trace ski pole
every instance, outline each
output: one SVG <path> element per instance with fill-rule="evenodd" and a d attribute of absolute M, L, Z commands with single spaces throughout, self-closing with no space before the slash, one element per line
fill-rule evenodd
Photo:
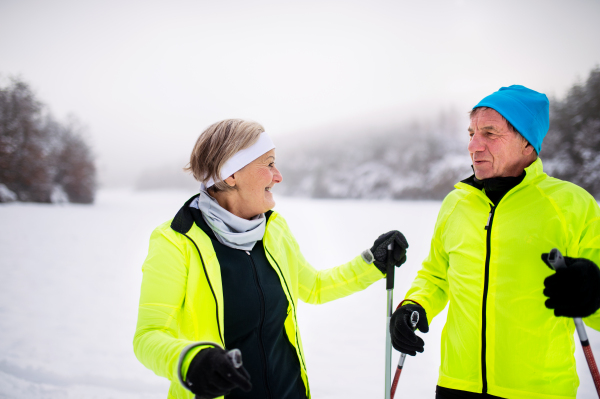
<path fill-rule="evenodd" d="M 243 365 L 242 358 L 242 354 L 240 350 L 238 349 L 232 349 L 227 352 L 227 355 L 236 369 L 241 367 Z"/>
<path fill-rule="evenodd" d="M 394 277 L 395 266 L 394 262 L 390 261 L 393 257 L 393 240 L 388 246 L 386 273 L 387 306 L 386 340 L 385 367 L 385 399 L 390 399 L 391 373 L 391 359 L 392 351 L 390 329 L 390 321 L 392 313 L 393 299 Z"/>
<path fill-rule="evenodd" d="M 581 342 L 582 348 L 591 373 L 595 387 L 600 399 L 600 374 L 597 367 L 587 335 L 583 322 L 581 318 L 575 317 L 577 318 L 573 318 L 579 338 Z M 554 248 L 550 252 L 548 256 L 548 262 L 553 268 L 555 270 L 567 268 L 564 258 L 558 249 Z"/>
<path fill-rule="evenodd" d="M 391 390 L 390 399 L 394 398 L 397 386 L 402 370 L 406 355 L 405 353 L 401 353 L 397 368 L 395 372 L 394 378 L 391 386 Z M 411 326 L 414 330 L 418 323 L 419 319 L 419 315 L 418 311 L 414 311 L 411 313 L 410 320 Z"/>

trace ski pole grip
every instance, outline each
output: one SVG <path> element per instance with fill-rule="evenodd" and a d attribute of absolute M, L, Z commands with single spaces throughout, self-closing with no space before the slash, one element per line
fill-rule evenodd
<path fill-rule="evenodd" d="M 386 269 L 386 290 L 390 290 L 394 288 L 394 280 L 395 266 L 393 260 L 393 250 L 394 242 L 392 241 L 387 248 Z"/>
<path fill-rule="evenodd" d="M 548 262 L 552 267 L 555 271 L 560 269 L 564 269 L 567 267 L 564 258 L 561 253 L 557 248 L 553 248 L 550 252 L 548 256 Z"/>
<path fill-rule="evenodd" d="M 418 311 L 414 311 L 411 314 L 410 319 L 411 327 L 415 330 L 419 320 L 419 315 Z"/>
<path fill-rule="evenodd" d="M 242 354 L 240 350 L 238 349 L 228 350 L 227 355 L 235 368 L 239 368 L 243 365 L 242 358 Z"/>

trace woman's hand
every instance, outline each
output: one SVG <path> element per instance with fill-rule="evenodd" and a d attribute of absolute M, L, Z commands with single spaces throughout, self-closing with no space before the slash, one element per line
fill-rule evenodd
<path fill-rule="evenodd" d="M 410 323 L 411 314 L 416 310 L 419 314 L 419 320 L 416 326 L 422 333 L 427 333 L 429 329 L 426 312 L 420 305 L 414 304 L 408 304 L 398 308 L 391 317 L 389 328 L 393 347 L 400 352 L 405 353 L 411 356 L 415 356 L 417 352 L 424 352 L 424 341 L 414 333 L 414 329 Z"/>
<path fill-rule="evenodd" d="M 206 399 L 219 397 L 229 394 L 232 389 L 239 388 L 246 392 L 251 390 L 250 376 L 243 366 L 236 368 L 225 350 L 216 347 L 201 350 L 193 359 L 188 369 L 186 380 L 189 389 L 199 398 Z"/>
<path fill-rule="evenodd" d="M 406 250 L 409 246 L 407 241 L 403 234 L 395 229 L 379 236 L 375 241 L 373 245 L 370 249 L 363 252 L 363 259 L 369 263 L 374 263 L 377 268 L 383 273 L 385 274 L 387 269 L 387 265 L 391 263 L 397 267 L 401 266 L 406 260 Z M 393 256 L 388 259 L 388 245 L 393 242 L 394 243 L 393 252 Z"/>

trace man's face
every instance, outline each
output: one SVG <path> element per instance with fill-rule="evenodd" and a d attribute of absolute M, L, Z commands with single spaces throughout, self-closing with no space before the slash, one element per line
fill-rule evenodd
<path fill-rule="evenodd" d="M 525 168 L 536 158 L 532 156 L 533 148 L 518 134 L 510 130 L 504 118 L 496 111 L 492 109 L 484 109 L 478 111 L 471 119 L 469 129 L 470 140 L 468 148 L 472 161 L 476 178 L 480 180 L 497 177 L 520 176 Z"/>

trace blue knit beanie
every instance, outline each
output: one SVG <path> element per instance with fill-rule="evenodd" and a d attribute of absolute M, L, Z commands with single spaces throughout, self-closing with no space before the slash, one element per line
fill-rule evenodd
<path fill-rule="evenodd" d="M 488 107 L 494 109 L 512 124 L 515 128 L 535 149 L 539 155 L 542 142 L 549 128 L 549 102 L 546 95 L 527 88 L 520 85 L 510 85 L 512 86 L 502 88 L 481 100 L 473 109 L 480 107 Z"/>

